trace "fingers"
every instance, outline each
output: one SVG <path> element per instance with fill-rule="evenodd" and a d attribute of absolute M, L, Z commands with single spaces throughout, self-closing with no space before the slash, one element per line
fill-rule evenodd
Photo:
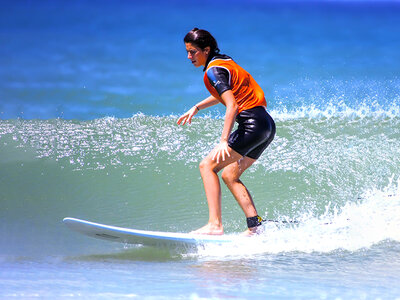
<path fill-rule="evenodd" d="M 186 123 L 191 124 L 191 121 L 196 112 L 193 108 L 187 112 L 180 117 L 177 122 L 178 125 L 182 125 L 182 126 L 186 124 Z"/>
<path fill-rule="evenodd" d="M 184 116 L 182 116 L 178 119 L 177 124 L 180 125 L 184 125 L 186 123 L 186 119 L 188 119 Z M 183 124 L 182 122 L 183 120 Z"/>
<path fill-rule="evenodd" d="M 191 121 L 193 116 L 194 115 L 190 114 L 187 119 L 188 124 L 191 124 Z"/>
<path fill-rule="evenodd" d="M 214 149 L 214 154 L 212 158 L 213 161 L 215 161 L 217 157 L 217 164 L 218 162 L 219 164 L 219 159 L 218 150 L 216 149 Z"/>
<path fill-rule="evenodd" d="M 222 161 L 225 161 L 226 158 L 231 156 L 230 155 L 230 154 L 227 148 L 225 146 L 224 149 L 222 151 Z"/>
<path fill-rule="evenodd" d="M 219 163 L 221 159 L 221 161 L 225 161 L 227 158 L 231 156 L 229 152 L 227 144 L 223 143 L 224 144 L 219 144 L 214 150 L 214 154 L 212 158 L 212 160 L 217 161 L 215 162 Z"/>
<path fill-rule="evenodd" d="M 178 120 L 177 123 L 178 125 L 182 125 L 182 126 L 186 124 L 188 121 L 189 125 L 191 123 L 191 119 L 192 119 L 190 115 L 189 116 L 187 112 L 186 114 L 182 115 Z"/>

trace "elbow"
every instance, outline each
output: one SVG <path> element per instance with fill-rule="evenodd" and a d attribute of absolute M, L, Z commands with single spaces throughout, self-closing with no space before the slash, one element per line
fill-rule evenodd
<path fill-rule="evenodd" d="M 238 114 L 239 108 L 238 104 L 235 102 L 233 103 L 232 103 L 228 106 L 230 107 L 226 107 L 229 109 L 233 112 L 235 116 Z"/>
<path fill-rule="evenodd" d="M 227 111 L 228 113 L 228 111 L 237 115 L 239 110 L 239 107 L 235 98 L 231 90 L 228 90 L 221 94 L 221 98 L 226 107 Z"/>

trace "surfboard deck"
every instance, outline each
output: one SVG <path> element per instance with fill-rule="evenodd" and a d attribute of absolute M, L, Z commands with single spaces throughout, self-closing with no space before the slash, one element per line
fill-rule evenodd
<path fill-rule="evenodd" d="M 131 244 L 138 244 L 148 246 L 164 246 L 168 247 L 173 246 L 192 246 L 208 244 L 222 244 L 231 243 L 239 238 L 244 238 L 238 235 L 224 235 L 220 236 L 206 235 L 202 235 L 186 233 L 163 232 L 157 231 L 150 231 L 133 229 L 107 225 L 88 221 L 74 218 L 63 218 L 63 223 L 69 228 L 82 234 L 95 238 L 115 242 Z"/>

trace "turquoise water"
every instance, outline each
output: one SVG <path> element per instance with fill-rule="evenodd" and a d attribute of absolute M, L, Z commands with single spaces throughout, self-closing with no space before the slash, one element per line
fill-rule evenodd
<path fill-rule="evenodd" d="M 400 83 L 399 79 L 400 9 L 398 3 L 352 2 L 307 3 L 235 2 L 229 6 L 224 2 L 202 4 L 181 2 L 82 2 L 30 2 L 6 3 L 7 9 L 0 12 L 0 198 L 0 299 L 226 299 L 400 299 Z M 250 71 L 266 92 L 269 111 L 277 123 L 277 137 L 256 164 L 243 175 L 243 180 L 251 191 L 260 214 L 265 218 L 277 220 L 298 220 L 298 224 L 267 223 L 264 234 L 228 248 L 221 246 L 200 246 L 195 249 L 160 249 L 114 243 L 88 238 L 68 230 L 62 223 L 63 217 L 70 216 L 113 225 L 152 230 L 189 232 L 207 221 L 207 207 L 197 164 L 218 141 L 223 122 L 223 108 L 208 110 L 195 118 L 189 127 L 176 126 L 177 116 L 207 94 L 202 82 L 202 73 L 187 61 L 181 37 L 194 26 L 207 28 L 216 35 L 224 52 L 231 55 Z M 228 234 L 243 231 L 246 227 L 243 213 L 224 186 L 222 198 L 224 227 Z"/>

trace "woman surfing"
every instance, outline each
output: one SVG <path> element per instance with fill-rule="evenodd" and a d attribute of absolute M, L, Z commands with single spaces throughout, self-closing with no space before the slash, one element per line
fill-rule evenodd
<path fill-rule="evenodd" d="M 263 91 L 250 74 L 237 64 L 231 57 L 219 53 L 217 41 L 208 31 L 195 28 L 184 36 L 184 41 L 189 59 L 195 67 L 203 66 L 205 86 L 211 95 L 195 105 L 178 119 L 177 124 L 181 125 L 190 124 L 193 117 L 199 111 L 220 103 L 226 106 L 225 119 L 219 144 L 203 159 L 199 166 L 209 209 L 209 219 L 207 224 L 192 233 L 201 234 L 220 235 L 224 233 L 221 214 L 221 188 L 218 175 L 219 171 L 223 170 L 221 176 L 224 182 L 232 193 L 245 214 L 248 228 L 245 233 L 250 235 L 256 233 L 262 221 L 257 212 L 252 197 L 240 178 L 243 172 L 247 169 L 257 160 L 273 139 L 275 134 L 275 123 L 266 110 L 266 102 Z M 237 130 L 232 132 L 235 120 L 238 124 Z"/>

